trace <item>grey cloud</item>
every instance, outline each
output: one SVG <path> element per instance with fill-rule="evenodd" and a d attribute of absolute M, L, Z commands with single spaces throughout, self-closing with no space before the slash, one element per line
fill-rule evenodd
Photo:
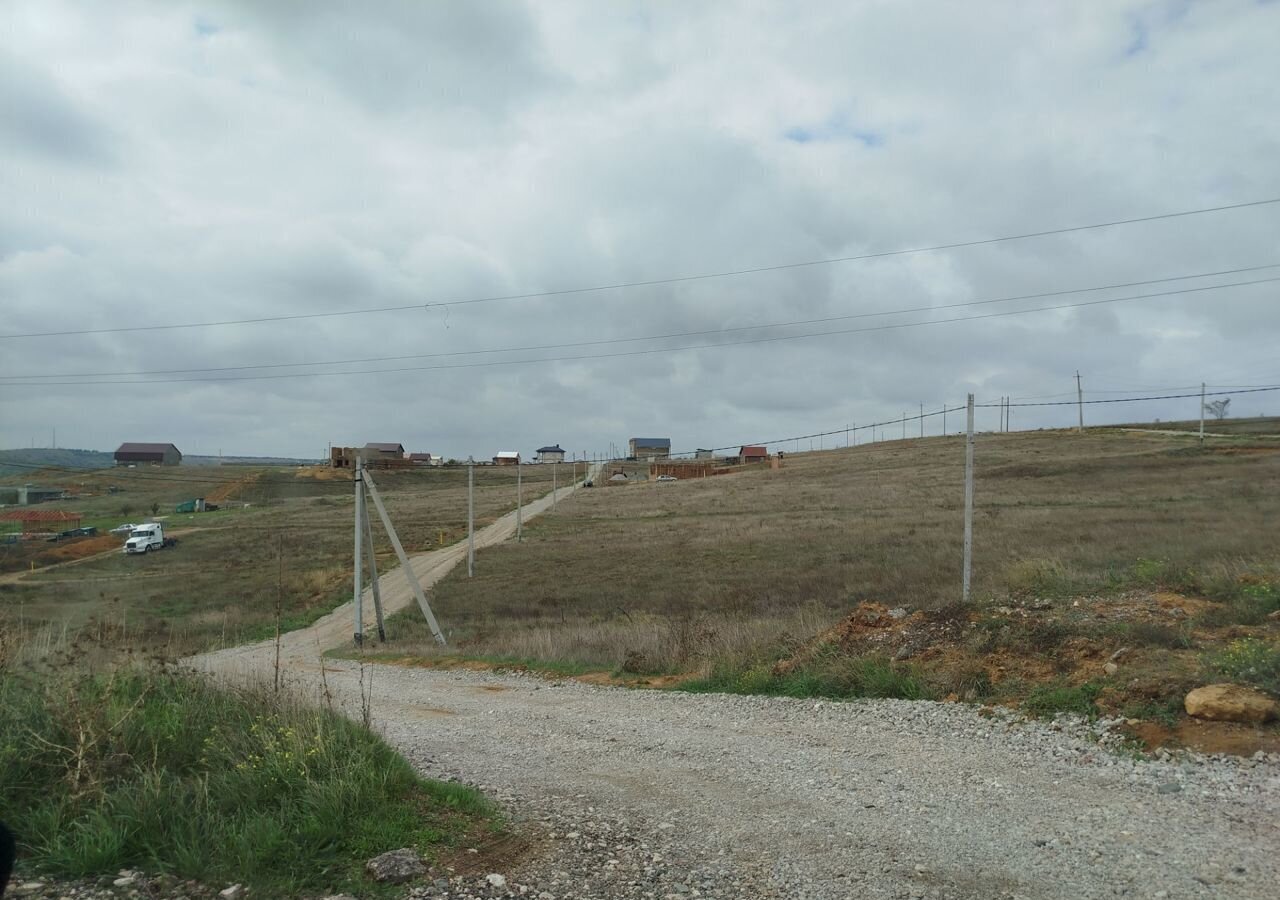
<path fill-rule="evenodd" d="M 556 82 L 555 70 L 542 51 L 536 23 L 522 2 L 444 4 L 401 0 L 357 11 L 342 2 L 237 4 L 231 17 L 235 25 L 264 33 L 279 56 L 315 72 L 366 109 L 429 117 L 442 111 L 464 111 L 484 120 L 508 115 L 521 103 Z"/>
<path fill-rule="evenodd" d="M 887 5 L 759 6 L 750 17 L 714 5 L 650 6 L 631 18 L 599 4 L 403 4 L 372 7 L 263 4 L 99 8 L 50 1 L 22 4 L 10 56 L 31 84 L 71 86 L 46 111 L 40 90 L 21 93 L 33 115 L 111 128 L 107 156 L 69 161 L 32 143 L 0 145 L 6 202 L 0 214 L 0 332 L 224 319 L 419 303 L 732 269 L 978 238 L 1279 195 L 1276 32 L 1280 7 L 1237 3 L 1168 17 L 1146 3 L 1002 7 L 1002 15 L 943 5 L 925 21 Z M 64 440 L 100 447 L 141 435 L 209 451 L 319 455 L 328 441 L 392 440 L 457 457 L 558 441 L 568 449 L 600 451 L 637 433 L 668 435 L 683 449 L 833 429 L 978 398 L 1069 393 L 1078 367 L 1089 391 L 1197 383 L 1202 379 L 1277 379 L 1278 292 L 1263 286 L 1068 311 L 712 349 L 535 364 L 147 387 L 148 403 L 122 386 L 0 387 L 0 444 L 21 444 L 55 424 Z M 248 326 L 7 342 L 0 346 L 0 374 L 231 366 L 454 352 L 703 330 L 948 303 L 1280 261 L 1280 210 L 1270 207 L 983 247 L 628 290 Z M 388 362 L 386 368 L 618 353 L 654 345 L 642 343 Z M 1094 408 L 1098 420 L 1189 414 L 1195 403 L 1173 401 L 1130 409 Z M 1018 410 L 1019 426 L 1071 424 L 1071 408 Z M 849 139 L 788 141 L 787 129 L 838 122 Z M 920 314 L 832 323 L 833 329 L 930 320 Z M 1137 20 L 1149 30 L 1148 49 L 1125 58 Z M 887 139 L 875 148 L 851 134 L 864 128 Z M 1107 294 L 1008 305 L 1024 309 Z"/>
<path fill-rule="evenodd" d="M 13 164 L 20 165 L 17 160 L 35 157 L 72 164 L 102 166 L 110 164 L 115 156 L 114 139 L 109 128 L 69 95 L 54 78 L 0 51 L 0 141 L 0 145 Z"/>

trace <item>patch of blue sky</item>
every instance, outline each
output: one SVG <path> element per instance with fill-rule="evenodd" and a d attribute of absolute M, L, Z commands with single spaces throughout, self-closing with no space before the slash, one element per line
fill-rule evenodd
<path fill-rule="evenodd" d="M 786 140 L 796 143 L 804 144 L 812 142 L 851 141 L 857 142 L 868 148 L 878 148 L 884 146 L 887 137 L 884 133 L 854 124 L 842 115 L 837 114 L 830 117 L 826 122 L 815 125 L 796 125 L 785 130 L 782 135 Z"/>

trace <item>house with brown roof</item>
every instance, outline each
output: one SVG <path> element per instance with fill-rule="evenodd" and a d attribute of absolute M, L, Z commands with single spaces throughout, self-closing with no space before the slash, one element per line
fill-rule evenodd
<path fill-rule="evenodd" d="M 144 464 L 157 465 L 180 465 L 183 454 L 171 443 L 141 443 L 125 442 L 114 453 L 115 466 Z"/>
<path fill-rule="evenodd" d="M 769 456 L 766 447 L 761 445 L 745 445 L 740 447 L 740 452 L 738 458 L 738 463 L 751 463 L 768 462 Z"/>
<path fill-rule="evenodd" d="M 367 460 L 390 459 L 405 459 L 405 453 L 403 445 L 399 443 L 383 443 L 371 442 L 366 444 L 361 455 Z"/>

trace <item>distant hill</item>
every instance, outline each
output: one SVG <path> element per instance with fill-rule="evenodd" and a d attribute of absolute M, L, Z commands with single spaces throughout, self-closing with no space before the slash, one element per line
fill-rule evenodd
<path fill-rule="evenodd" d="M 284 466 L 312 464 L 324 461 L 317 458 L 306 459 L 302 458 L 243 456 L 184 456 L 183 463 L 189 465 L 220 465 L 273 466 Z"/>
<path fill-rule="evenodd" d="M 34 467 L 53 467 L 77 469 L 98 469 L 111 467 L 114 463 L 112 453 L 92 450 L 51 448 L 22 448 L 18 449 L 0 450 L 0 476 L 16 475 L 32 471 Z"/>
<path fill-rule="evenodd" d="M 75 449 L 31 448 L 0 450 L 0 476 L 14 476 L 46 467 L 69 469 L 94 469 L 111 468 L 114 464 L 113 452 Z M 321 460 L 313 459 L 247 456 L 227 456 L 223 457 L 193 455 L 184 457 L 183 464 L 191 466 L 230 465 L 271 466 L 287 466 L 316 463 Z"/>

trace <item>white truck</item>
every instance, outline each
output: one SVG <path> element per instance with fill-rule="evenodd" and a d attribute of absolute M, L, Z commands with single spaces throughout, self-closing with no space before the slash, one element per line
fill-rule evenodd
<path fill-rule="evenodd" d="M 162 523 L 150 523 L 135 526 L 122 549 L 127 554 L 140 554 L 176 545 L 176 539 L 165 537 Z"/>

